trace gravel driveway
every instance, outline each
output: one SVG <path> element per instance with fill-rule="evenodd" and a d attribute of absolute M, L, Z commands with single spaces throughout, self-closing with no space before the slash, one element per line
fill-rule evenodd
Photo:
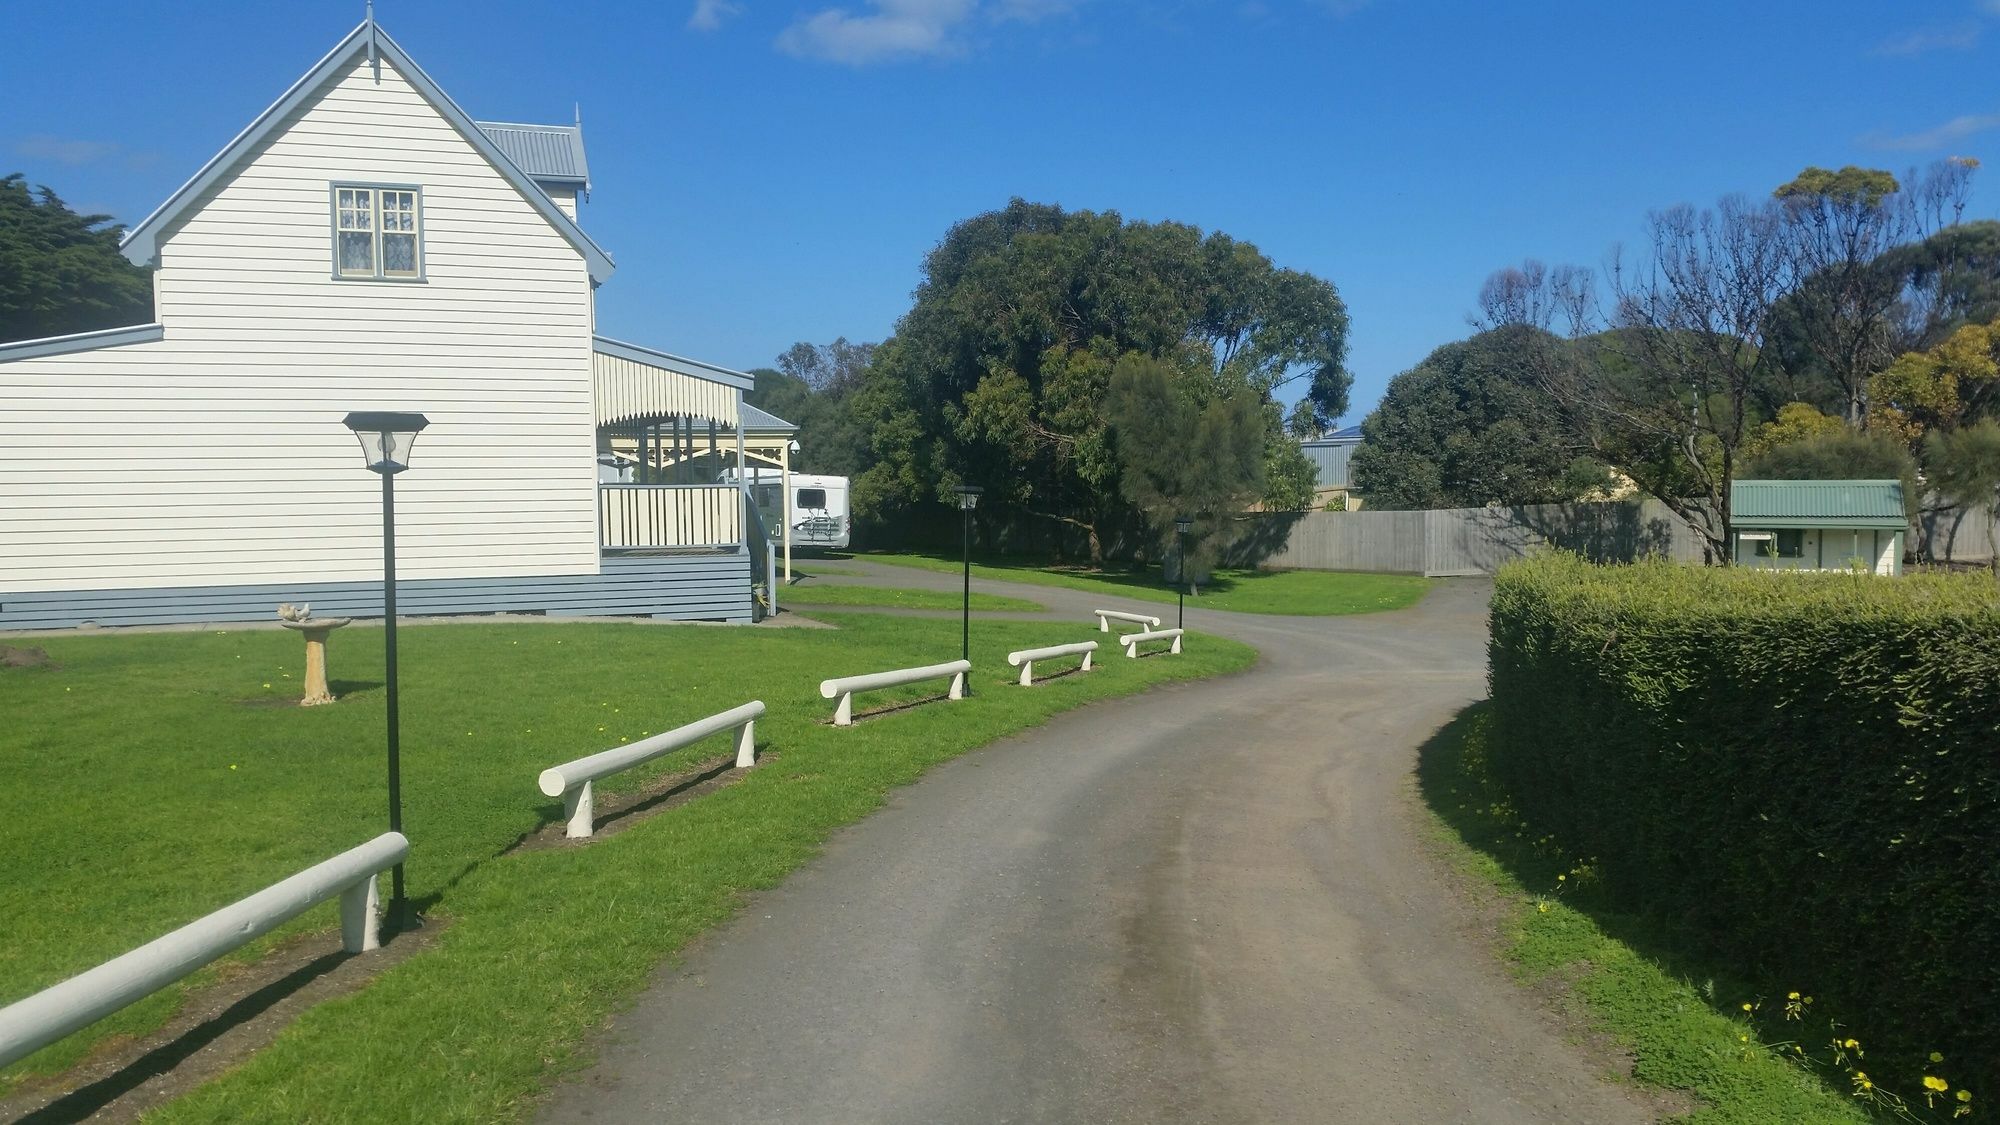
<path fill-rule="evenodd" d="M 1251 642 L 1263 655 L 1252 672 L 1091 706 L 937 768 L 871 818 L 835 836 L 824 854 L 703 941 L 612 1024 L 597 1065 L 554 1092 L 540 1114 L 548 1122 L 1645 1122 L 1654 1115 L 1566 1041 L 1481 943 L 1474 918 L 1419 841 L 1410 780 L 1419 744 L 1484 691 L 1485 582 L 1450 582 L 1407 611 L 1348 618 L 1278 618 L 1189 610 L 1187 626 Z M 1084 637 L 1093 607 L 1162 609 L 1060 589 L 979 580 L 973 588 L 1035 599 L 1075 626 L 1050 641 Z M 842 561 L 877 582 L 956 589 L 959 576 Z"/>

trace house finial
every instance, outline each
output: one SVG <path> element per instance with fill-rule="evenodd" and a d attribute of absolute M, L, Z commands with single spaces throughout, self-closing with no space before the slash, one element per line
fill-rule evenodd
<path fill-rule="evenodd" d="M 375 21 L 373 0 L 365 0 L 365 24 L 368 34 L 368 56 L 374 82 L 379 85 L 381 80 L 380 62 L 376 37 L 377 25 Z"/>
<path fill-rule="evenodd" d="M 580 102 L 573 103 L 574 123 L 579 130 L 581 126 L 581 121 Z"/>

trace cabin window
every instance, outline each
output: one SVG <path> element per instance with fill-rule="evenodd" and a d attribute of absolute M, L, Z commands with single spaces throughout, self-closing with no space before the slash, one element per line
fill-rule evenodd
<path fill-rule="evenodd" d="M 349 185 L 333 185 L 334 273 L 339 278 L 416 279 L 422 276 L 420 190 L 413 188 Z"/>
<path fill-rule="evenodd" d="M 826 491 L 821 488 L 808 488 L 797 490 L 797 506 L 806 509 L 824 509 L 826 505 Z"/>
<path fill-rule="evenodd" d="M 1804 531 L 1800 529 L 1780 529 L 1775 532 L 1775 554 L 1781 558 L 1802 558 L 1804 545 Z"/>

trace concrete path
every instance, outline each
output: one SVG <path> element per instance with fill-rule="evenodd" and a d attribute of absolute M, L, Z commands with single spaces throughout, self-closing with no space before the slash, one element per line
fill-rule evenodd
<path fill-rule="evenodd" d="M 1190 610 L 1187 625 L 1255 643 L 1264 660 L 1249 674 L 1092 706 L 938 768 L 705 941 L 614 1022 L 598 1066 L 555 1091 L 541 1116 L 547 1122 L 1643 1122 L 1654 1116 L 1569 1045 L 1474 935 L 1471 917 L 1419 844 L 1409 790 L 1417 745 L 1484 689 L 1485 584 L 1448 583 L 1411 611 L 1354 618 L 1273 618 Z M 977 581 L 974 588 L 1035 598 L 1075 623 L 1092 607 L 1149 608 L 1059 589 Z M 868 566 L 899 585 L 956 588 L 957 576 Z"/>

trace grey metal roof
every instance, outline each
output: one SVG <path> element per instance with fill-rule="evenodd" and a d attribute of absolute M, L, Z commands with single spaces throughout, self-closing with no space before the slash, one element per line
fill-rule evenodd
<path fill-rule="evenodd" d="M 536 181 L 588 188 L 588 170 L 580 125 L 544 125 L 478 121 L 477 125 L 509 159 Z"/>
<path fill-rule="evenodd" d="M 1309 447 L 1314 446 L 1351 445 L 1360 443 L 1362 439 L 1361 425 L 1356 424 L 1302 442 L 1302 445 Z"/>
<path fill-rule="evenodd" d="M 1735 526 L 1749 528 L 1856 527 L 1902 528 L 1907 523 L 1901 481 L 1889 480 L 1739 480 L 1732 483 L 1731 520 Z"/>
<path fill-rule="evenodd" d="M 230 173 L 268 137 L 283 127 L 290 115 L 359 56 L 384 59 L 523 195 L 583 256 L 593 282 L 603 283 L 615 269 L 610 257 L 525 174 L 369 16 L 148 217 L 125 233 L 120 251 L 137 265 L 155 264 L 160 235 Z"/>
<path fill-rule="evenodd" d="M 743 425 L 746 430 L 796 432 L 798 426 L 746 402 L 740 408 Z"/>

